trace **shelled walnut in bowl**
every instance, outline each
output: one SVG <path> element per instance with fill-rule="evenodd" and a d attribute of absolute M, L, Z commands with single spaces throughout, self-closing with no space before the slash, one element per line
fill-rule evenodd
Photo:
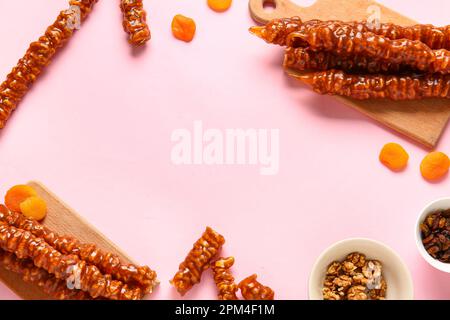
<path fill-rule="evenodd" d="M 356 252 L 347 255 L 344 261 L 334 261 L 328 267 L 325 278 L 322 291 L 324 300 L 383 300 L 386 298 L 387 284 L 382 274 L 382 264 L 376 260 L 368 260 L 364 254 Z"/>
<path fill-rule="evenodd" d="M 324 250 L 317 259 L 312 267 L 308 285 L 309 299 L 314 300 L 321 300 L 339 297 L 340 300 L 359 299 L 365 299 L 410 300 L 414 298 L 414 290 L 411 275 L 406 265 L 398 254 L 388 246 L 375 240 L 363 238 L 351 238 L 336 242 Z"/>

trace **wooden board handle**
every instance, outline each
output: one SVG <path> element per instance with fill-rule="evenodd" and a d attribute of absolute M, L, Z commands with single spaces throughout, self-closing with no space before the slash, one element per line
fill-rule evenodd
<path fill-rule="evenodd" d="M 249 8 L 253 19 L 259 23 L 264 24 L 276 18 L 289 17 L 291 12 L 299 12 L 302 8 L 296 5 L 288 0 L 249 0 Z M 267 5 L 274 9 L 268 9 L 264 7 Z"/>
<path fill-rule="evenodd" d="M 398 24 L 407 25 L 413 24 L 414 20 L 405 17 L 373 0 L 318 0 L 310 6 L 305 7 L 299 6 L 289 0 L 249 0 L 249 10 L 252 17 L 257 23 L 265 24 L 273 19 L 296 16 L 300 16 L 305 21 L 314 19 L 327 20 L 340 20 L 344 21 L 353 20 L 366 20 L 371 16 L 371 12 L 375 7 L 379 12 L 381 21 L 386 22 L 394 22 Z M 270 5 L 273 9 L 264 8 Z"/>

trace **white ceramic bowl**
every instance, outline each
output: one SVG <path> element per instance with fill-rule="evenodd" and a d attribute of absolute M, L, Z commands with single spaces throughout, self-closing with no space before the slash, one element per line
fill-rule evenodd
<path fill-rule="evenodd" d="M 426 217 L 428 215 L 434 211 L 441 209 L 446 209 L 450 208 L 450 198 L 442 198 L 429 203 L 421 212 L 417 220 L 415 231 L 416 241 L 417 247 L 420 253 L 425 260 L 432 266 L 437 269 L 445 272 L 450 273 L 450 263 L 444 263 L 440 261 L 435 259 L 428 254 L 423 244 L 421 235 L 420 226 Z"/>
<path fill-rule="evenodd" d="M 313 267 L 309 281 L 309 298 L 312 300 L 323 300 L 322 291 L 323 283 L 328 266 L 334 261 L 343 261 L 347 255 L 353 252 L 359 252 L 365 254 L 368 259 L 374 259 L 380 261 L 383 266 L 383 276 L 385 277 L 388 287 L 386 299 L 391 300 L 412 300 L 414 296 L 413 291 L 413 284 L 410 273 L 408 269 L 402 260 L 391 248 L 379 242 L 373 240 L 361 238 L 353 238 L 338 242 L 333 245 L 324 251 L 317 260 Z"/>

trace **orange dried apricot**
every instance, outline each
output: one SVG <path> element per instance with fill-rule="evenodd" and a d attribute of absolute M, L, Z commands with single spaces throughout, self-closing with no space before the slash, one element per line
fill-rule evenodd
<path fill-rule="evenodd" d="M 449 170 L 450 165 L 450 161 L 449 157 L 445 154 L 441 152 L 431 152 L 422 160 L 420 168 L 423 177 L 428 180 L 437 180 L 441 178 L 446 175 Z"/>
<path fill-rule="evenodd" d="M 178 14 L 173 18 L 172 25 L 172 32 L 175 38 L 176 38 L 183 41 L 188 42 L 192 41 L 195 35 L 196 29 L 196 25 L 194 20 L 188 17 Z"/>
<path fill-rule="evenodd" d="M 379 158 L 380 162 L 390 169 L 394 171 L 399 171 L 404 169 L 407 165 L 409 158 L 409 156 L 402 146 L 396 143 L 387 143 L 382 149 L 380 153 Z"/>
<path fill-rule="evenodd" d="M 5 204 L 11 211 L 20 212 L 20 204 L 28 198 L 30 197 L 37 196 L 37 192 L 31 187 L 26 185 L 17 185 L 8 190 L 5 196 Z"/>
<path fill-rule="evenodd" d="M 232 1 L 233 0 L 208 0 L 207 2 L 209 7 L 213 10 L 218 12 L 222 12 L 227 10 L 231 7 Z"/>
<path fill-rule="evenodd" d="M 47 213 L 47 207 L 46 203 L 42 198 L 35 196 L 28 198 L 20 204 L 20 209 L 23 214 L 27 217 L 31 219 L 38 220 L 38 221 L 44 219 Z"/>

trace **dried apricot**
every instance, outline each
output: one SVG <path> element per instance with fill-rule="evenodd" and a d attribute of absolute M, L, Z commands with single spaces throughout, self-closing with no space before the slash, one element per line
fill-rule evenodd
<path fill-rule="evenodd" d="M 38 221 L 44 219 L 47 213 L 47 206 L 45 201 L 41 198 L 37 196 L 33 196 L 28 198 L 20 204 L 20 209 L 23 214 L 27 217 L 31 219 L 38 220 Z"/>
<path fill-rule="evenodd" d="M 382 149 L 380 153 L 379 158 L 380 162 L 390 169 L 394 171 L 399 171 L 404 169 L 407 165 L 409 158 L 409 156 L 402 146 L 396 143 L 387 143 Z"/>
<path fill-rule="evenodd" d="M 176 38 L 183 41 L 188 42 L 192 41 L 195 35 L 196 29 L 196 25 L 194 20 L 188 17 L 178 14 L 173 18 L 172 25 L 172 32 L 175 38 Z"/>
<path fill-rule="evenodd" d="M 420 168 L 423 177 L 428 180 L 437 180 L 441 178 L 446 175 L 449 169 L 450 165 L 450 161 L 449 157 L 445 154 L 441 152 L 431 152 L 422 160 Z"/>
<path fill-rule="evenodd" d="M 37 192 L 31 187 L 26 185 L 17 185 L 8 190 L 5 196 L 5 205 L 11 210 L 16 212 L 20 212 L 20 204 L 28 198 L 30 197 L 37 196 Z"/>
<path fill-rule="evenodd" d="M 222 12 L 227 10 L 231 7 L 232 1 L 233 0 L 207 0 L 208 4 L 211 9 L 218 12 Z"/>

